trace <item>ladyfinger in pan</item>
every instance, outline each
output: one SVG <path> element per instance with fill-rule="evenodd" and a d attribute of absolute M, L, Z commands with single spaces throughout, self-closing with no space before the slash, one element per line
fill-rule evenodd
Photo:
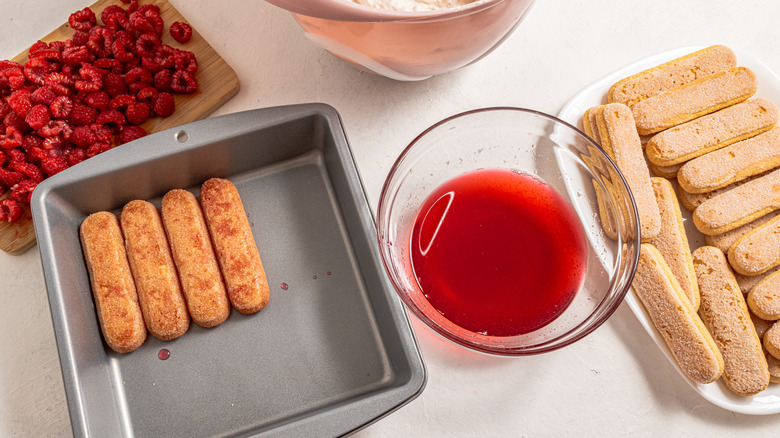
<path fill-rule="evenodd" d="M 715 45 L 689 54 L 625 78 L 612 85 L 608 91 L 607 98 L 609 103 L 624 103 L 630 107 L 639 101 L 697 79 L 737 65 L 736 57 L 731 49 L 721 45 Z"/>
<path fill-rule="evenodd" d="M 134 199 L 124 206 L 120 219 L 129 261 L 145 322 L 150 333 L 159 339 L 166 341 L 180 337 L 188 330 L 190 319 L 161 219 L 156 208 L 148 202 Z"/>
<path fill-rule="evenodd" d="M 97 314 L 104 340 L 111 349 L 119 353 L 130 353 L 143 344 L 147 334 L 133 278 L 130 269 L 118 220 L 112 213 L 103 211 L 91 214 L 81 224 L 79 230 L 80 238 L 90 279 Z"/>
<path fill-rule="evenodd" d="M 766 358 L 743 296 L 725 257 L 721 251 L 713 247 L 703 246 L 693 251 L 693 258 L 701 295 L 701 304 L 699 312 L 703 321 L 716 343 L 723 357 L 724 363 L 723 381 L 730 390 L 736 394 L 746 396 L 757 394 L 767 387 L 770 379 Z"/>
<path fill-rule="evenodd" d="M 694 310 L 662 256 L 651 244 L 642 244 L 638 265 L 632 286 L 657 329 L 662 336 L 683 373 L 694 382 L 701 384 L 709 383 L 719 378 L 724 371 L 724 360 L 715 342 Z"/>
<path fill-rule="evenodd" d="M 745 67 L 733 67 L 695 80 L 639 102 L 632 108 L 636 122 L 637 131 L 641 135 L 653 134 L 746 100 L 752 96 L 757 90 L 757 83 L 755 74 L 749 69 Z"/>
<path fill-rule="evenodd" d="M 211 241 L 198 200 L 193 194 L 185 190 L 177 189 L 169 191 L 162 199 L 161 214 L 175 264 L 176 265 L 190 316 L 195 323 L 203 327 L 214 327 L 225 321 L 230 314 L 230 304 Z"/>
<path fill-rule="evenodd" d="M 270 297 L 270 290 L 256 244 L 238 191 L 231 181 L 224 179 L 214 178 L 207 181 L 202 185 L 200 199 L 201 205 L 225 282 L 229 299 L 236 310 L 246 314 L 258 312 L 266 306 Z"/>

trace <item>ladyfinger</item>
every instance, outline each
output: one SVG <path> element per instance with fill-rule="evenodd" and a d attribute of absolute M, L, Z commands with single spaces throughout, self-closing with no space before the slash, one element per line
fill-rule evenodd
<path fill-rule="evenodd" d="M 641 135 L 653 134 L 743 101 L 751 97 L 757 90 L 757 83 L 755 74 L 749 69 L 745 67 L 733 67 L 695 80 L 639 102 L 632 108 L 636 122 L 637 131 Z"/>
<path fill-rule="evenodd" d="M 757 394 L 768 386 L 769 378 L 767 361 L 743 296 L 739 289 L 733 274 L 723 253 L 716 248 L 705 246 L 699 248 L 692 253 L 701 296 L 700 314 L 704 323 L 714 339 L 723 357 L 725 365 L 723 379 L 727 387 L 736 394 L 746 396 Z"/>
<path fill-rule="evenodd" d="M 720 234 L 743 225 L 780 208 L 780 170 L 775 170 L 754 180 L 714 197 L 701 204 L 693 213 L 692 218 L 697 229 L 704 234 Z"/>
<path fill-rule="evenodd" d="M 747 296 L 747 303 L 751 311 L 757 316 L 765 320 L 775 321 L 780 319 L 780 272 L 776 272 L 766 277 L 752 288 Z"/>
<path fill-rule="evenodd" d="M 231 182 L 225 179 L 213 178 L 202 184 L 200 201 L 225 282 L 229 299 L 236 310 L 246 314 L 258 312 L 265 307 L 269 300 L 270 292 L 265 273 L 243 204 L 236 188 Z"/>
<path fill-rule="evenodd" d="M 746 276 L 735 272 L 734 274 L 741 291 L 744 295 L 748 294 L 750 290 L 767 277 L 780 270 L 780 267 L 776 267 L 766 272 L 766 273 L 754 276 Z"/>
<path fill-rule="evenodd" d="M 118 220 L 113 214 L 105 211 L 91 214 L 80 225 L 80 238 L 90 279 L 97 314 L 104 340 L 111 349 L 119 353 L 128 353 L 133 351 L 145 342 L 147 334 L 135 286 L 130 269 Z"/>
<path fill-rule="evenodd" d="M 654 245 L 667 263 L 672 273 L 678 282 L 694 310 L 699 308 L 700 301 L 699 292 L 690 249 L 684 227 L 680 208 L 672 185 L 666 178 L 652 178 L 652 183 L 655 196 L 659 208 L 661 221 L 661 228 L 659 233 L 650 243 Z"/>
<path fill-rule="evenodd" d="M 612 151 L 614 161 L 626 180 L 636 203 L 640 221 L 641 238 L 643 242 L 649 242 L 659 233 L 661 225 L 660 215 L 651 184 L 649 172 L 641 148 L 641 142 L 635 128 L 634 120 L 630 109 L 623 104 L 613 103 L 604 106 L 598 113 L 599 134 L 602 142 L 604 149 Z"/>
<path fill-rule="evenodd" d="M 717 45 L 700 50 L 636 74 L 621 80 L 610 87 L 607 97 L 609 103 L 617 102 L 626 104 L 630 107 L 639 101 L 697 79 L 737 65 L 736 57 L 730 49 L 721 45 Z"/>
<path fill-rule="evenodd" d="M 182 294 L 177 273 L 159 214 L 156 208 L 148 202 L 134 199 L 124 206 L 120 219 L 130 266 L 134 278 L 143 315 L 149 332 L 160 340 L 168 341 L 179 337 L 188 330 L 190 321 L 185 301 Z"/>
<path fill-rule="evenodd" d="M 778 212 L 773 212 L 746 224 L 721 234 L 715 235 L 705 235 L 705 241 L 707 245 L 716 247 L 726 254 L 727 254 L 734 243 L 747 234 L 768 222 L 773 218 L 777 217 Z"/>
<path fill-rule="evenodd" d="M 186 190 L 176 189 L 170 191 L 162 198 L 161 209 L 162 219 L 175 264 L 177 268 L 190 316 L 195 323 L 203 327 L 214 327 L 225 321 L 230 314 L 230 305 L 214 251 L 200 206 L 195 196 Z"/>
<path fill-rule="evenodd" d="M 731 246 L 728 252 L 728 259 L 735 271 L 745 275 L 759 275 L 780 264 L 780 217 L 776 217 L 744 235 Z"/>
<path fill-rule="evenodd" d="M 724 360 L 714 340 L 690 304 L 664 259 L 655 247 L 649 244 L 642 244 L 638 265 L 632 286 L 649 315 L 651 320 L 662 336 L 683 373 L 694 382 L 701 384 L 709 383 L 719 378 L 724 371 Z"/>
<path fill-rule="evenodd" d="M 765 174 L 759 174 L 744 179 L 729 185 L 709 192 L 701 193 L 690 193 L 686 191 L 680 186 L 678 184 L 678 197 L 682 206 L 692 212 L 705 201 L 748 182 L 763 176 Z"/>
<path fill-rule="evenodd" d="M 651 162 L 647 163 L 648 168 L 653 175 L 669 179 L 673 179 L 677 177 L 677 173 L 682 166 L 682 164 L 678 164 L 666 166 L 659 166 Z"/>
<path fill-rule="evenodd" d="M 651 138 L 646 147 L 646 152 L 649 160 L 658 166 L 667 166 L 681 163 L 754 136 L 770 129 L 778 123 L 778 111 L 775 105 L 767 99 L 755 98 L 723 109 L 716 112 L 674 127 L 659 133 Z"/>
<path fill-rule="evenodd" d="M 765 172 L 780 166 L 780 127 L 775 127 L 761 134 L 691 160 L 682 166 L 678 173 L 678 182 L 685 191 L 692 193 L 699 193 L 708 192 L 731 184 L 751 176 Z"/>
<path fill-rule="evenodd" d="M 776 358 L 780 357 L 780 320 L 779 322 L 775 322 L 765 334 L 763 338 L 763 345 L 764 347 L 770 355 Z"/>

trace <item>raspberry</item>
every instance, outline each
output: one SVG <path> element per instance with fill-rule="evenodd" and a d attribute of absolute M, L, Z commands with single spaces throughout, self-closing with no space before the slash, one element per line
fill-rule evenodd
<path fill-rule="evenodd" d="M 118 59 L 112 58 L 101 58 L 94 61 L 93 65 L 98 68 L 103 69 L 118 69 L 122 67 L 122 63 Z"/>
<path fill-rule="evenodd" d="M 52 115 L 53 116 L 60 119 L 67 119 L 72 111 L 73 105 L 72 100 L 66 96 L 62 95 L 55 98 L 51 103 L 49 107 Z"/>
<path fill-rule="evenodd" d="M 23 118 L 25 116 L 32 106 L 30 95 L 31 93 L 27 90 L 22 89 L 15 91 L 7 98 L 7 102 L 11 107 L 16 114 Z"/>
<path fill-rule="evenodd" d="M 126 125 L 127 121 L 125 116 L 121 112 L 114 110 L 107 110 L 99 113 L 95 121 L 96 124 L 102 125 L 106 126 L 113 131 L 115 127 L 116 128 Z"/>
<path fill-rule="evenodd" d="M 0 88 L 4 88 L 19 89 L 24 86 L 25 80 L 23 70 L 20 65 L 20 67 L 13 68 L 0 71 Z"/>
<path fill-rule="evenodd" d="M 161 117 L 168 117 L 174 113 L 175 109 L 175 101 L 173 97 L 170 93 L 164 92 L 160 92 L 156 98 L 154 102 L 153 109 L 154 114 Z"/>
<path fill-rule="evenodd" d="M 71 140 L 74 145 L 80 148 L 85 148 L 94 143 L 97 142 L 97 138 L 95 134 L 90 127 L 86 126 L 79 126 L 74 128 L 73 132 L 71 136 Z"/>
<path fill-rule="evenodd" d="M 147 87 L 138 91 L 136 95 L 136 101 L 142 102 L 146 104 L 151 108 L 159 93 L 158 89 L 151 87 Z"/>
<path fill-rule="evenodd" d="M 154 32 L 157 36 L 162 36 L 164 25 L 163 19 L 160 17 L 159 12 L 151 8 L 144 9 L 144 6 L 150 6 L 148 5 L 144 5 L 134 12 L 130 14 L 128 26 L 131 31 L 138 35 L 149 32 Z"/>
<path fill-rule="evenodd" d="M 121 7 L 117 5 L 108 5 L 101 13 L 101 20 L 107 28 L 115 32 L 121 29 L 126 29 L 128 26 L 128 13 Z"/>
<path fill-rule="evenodd" d="M 43 149 L 42 145 L 39 147 L 34 147 L 28 150 L 26 155 L 27 161 L 35 163 L 39 163 L 47 156 L 47 152 Z"/>
<path fill-rule="evenodd" d="M 130 14 L 138 10 L 139 6 L 138 4 L 138 0 L 130 0 L 129 5 L 127 8 L 127 12 Z M 125 3 L 128 3 L 128 1 L 124 0 L 122 0 L 124 4 Z"/>
<path fill-rule="evenodd" d="M 176 70 L 186 71 L 191 73 L 195 73 L 198 69 L 198 63 L 195 56 L 193 52 L 178 50 L 174 54 L 174 65 Z"/>
<path fill-rule="evenodd" d="M 90 51 L 96 56 L 102 58 L 106 57 L 110 55 L 113 41 L 113 33 L 108 28 L 101 26 L 97 26 L 89 31 L 89 38 L 86 44 Z"/>
<path fill-rule="evenodd" d="M 12 187 L 24 178 L 24 174 L 18 172 L 5 169 L 0 169 L 0 182 L 7 187 Z"/>
<path fill-rule="evenodd" d="M 174 68 L 175 64 L 174 56 L 177 49 L 165 44 L 161 44 L 155 51 L 154 60 L 156 64 L 158 64 L 164 68 Z"/>
<path fill-rule="evenodd" d="M 59 135 L 55 136 L 49 137 L 43 140 L 43 149 L 46 150 L 49 157 L 58 156 L 61 154 L 61 150 L 65 143 L 64 138 Z"/>
<path fill-rule="evenodd" d="M 141 67 L 153 74 L 155 74 L 164 69 L 163 65 L 158 64 L 153 57 L 142 57 L 141 60 Z"/>
<path fill-rule="evenodd" d="M 161 45 L 161 41 L 160 37 L 156 34 L 152 32 L 148 32 L 140 35 L 138 37 L 135 44 L 136 54 L 140 57 L 145 58 L 149 58 L 154 57 L 156 49 Z"/>
<path fill-rule="evenodd" d="M 106 151 L 110 149 L 110 144 L 103 142 L 96 142 L 89 146 L 85 151 L 86 157 L 90 158 L 98 154 Z"/>
<path fill-rule="evenodd" d="M 107 127 L 103 125 L 96 124 L 92 124 L 90 127 L 94 133 L 96 138 L 97 143 L 98 142 L 111 143 L 113 138 L 113 134 L 111 130 Z"/>
<path fill-rule="evenodd" d="M 71 112 L 70 117 L 71 124 L 75 126 L 79 126 L 88 125 L 94 123 L 96 118 L 98 114 L 98 110 L 79 103 L 74 103 L 73 108 Z"/>
<path fill-rule="evenodd" d="M 191 39 L 192 35 L 192 28 L 189 24 L 182 22 L 177 21 L 171 24 L 169 31 L 171 35 L 177 42 L 182 43 L 186 43 Z"/>
<path fill-rule="evenodd" d="M 22 144 L 21 146 L 23 150 L 28 151 L 32 148 L 37 147 L 42 147 L 42 139 L 36 135 L 24 135 L 23 138 Z"/>
<path fill-rule="evenodd" d="M 0 112 L 0 119 L 4 119 L 12 110 L 11 106 L 6 102 L 2 101 L 0 101 Z"/>
<path fill-rule="evenodd" d="M 124 94 L 115 97 L 110 100 L 108 107 L 112 110 L 126 110 L 128 106 L 136 102 L 136 98 L 132 95 Z"/>
<path fill-rule="evenodd" d="M 168 69 L 163 69 L 156 73 L 154 77 L 154 88 L 160 91 L 166 91 L 170 90 L 171 73 Z"/>
<path fill-rule="evenodd" d="M 48 124 L 51 117 L 50 115 L 48 106 L 43 104 L 39 104 L 34 106 L 30 109 L 24 119 L 33 130 L 37 130 Z"/>
<path fill-rule="evenodd" d="M 75 82 L 72 77 L 62 72 L 52 72 L 47 75 L 45 79 L 45 84 L 51 88 L 55 93 L 62 95 L 70 95 L 70 90 L 69 86 L 73 85 Z"/>
<path fill-rule="evenodd" d="M 10 168 L 14 171 L 19 172 L 27 176 L 31 180 L 37 183 L 41 182 L 44 178 L 40 168 L 31 163 L 22 160 L 26 160 L 25 154 L 23 154 L 22 159 L 14 162 Z"/>
<path fill-rule="evenodd" d="M 16 148 L 15 149 L 5 150 L 5 154 L 8 158 L 9 163 L 9 167 L 14 165 L 25 161 L 25 154 L 20 149 Z M 10 169 L 13 170 L 19 171 L 21 170 L 15 169 Z"/>
<path fill-rule="evenodd" d="M 5 134 L 0 136 L 0 148 L 10 150 L 18 147 L 22 145 L 23 137 L 22 131 L 15 127 L 11 126 L 7 126 L 5 130 Z"/>
<path fill-rule="evenodd" d="M 109 107 L 109 103 L 111 98 L 107 92 L 101 90 L 94 92 L 90 93 L 85 97 L 84 102 L 89 106 L 93 108 L 97 109 L 101 111 L 105 110 Z"/>
<path fill-rule="evenodd" d="M 13 222 L 17 220 L 21 217 L 22 213 L 22 209 L 18 202 L 13 199 L 8 198 L 0 200 L 0 221 Z"/>
<path fill-rule="evenodd" d="M 153 82 L 153 77 L 149 71 L 141 67 L 135 67 L 126 73 L 124 79 L 130 91 L 136 92 L 143 88 L 149 87 Z"/>
<path fill-rule="evenodd" d="M 87 157 L 84 149 L 74 148 L 69 148 L 66 155 L 66 160 L 69 166 L 73 166 L 85 160 Z"/>
<path fill-rule="evenodd" d="M 23 118 L 16 113 L 12 111 L 5 118 L 3 122 L 7 129 L 12 127 L 17 129 L 23 133 L 28 133 L 31 129 L 24 120 Z"/>
<path fill-rule="evenodd" d="M 85 65 L 78 71 L 82 78 L 82 80 L 75 80 L 75 88 L 80 91 L 92 92 L 97 91 L 102 87 L 102 79 L 99 69 L 89 65 Z"/>
<path fill-rule="evenodd" d="M 89 36 L 87 33 L 77 32 L 73 35 L 72 40 L 75 46 L 85 46 L 89 38 Z"/>
<path fill-rule="evenodd" d="M 38 182 L 34 181 L 30 179 L 23 179 L 18 183 L 11 188 L 11 198 L 15 200 L 21 204 L 30 204 L 30 202 L 33 190 L 38 186 Z"/>
<path fill-rule="evenodd" d="M 122 144 L 128 143 L 139 138 L 146 136 L 147 134 L 145 130 L 139 126 L 133 125 L 127 125 L 122 128 L 119 135 L 119 143 Z"/>
<path fill-rule="evenodd" d="M 107 92 L 111 96 L 115 96 L 127 93 L 127 87 L 122 76 L 118 75 L 119 74 L 109 72 L 105 77 L 103 81 L 103 90 Z"/>
<path fill-rule="evenodd" d="M 66 128 L 66 122 L 59 120 L 49 120 L 45 125 L 35 131 L 42 137 L 47 138 L 58 136 L 63 133 Z M 70 129 L 69 125 L 66 129 Z"/>
<path fill-rule="evenodd" d="M 42 86 L 31 93 L 31 102 L 35 104 L 40 104 L 49 105 L 58 97 L 51 87 L 46 86 Z"/>
<path fill-rule="evenodd" d="M 196 80 L 193 74 L 187 71 L 177 70 L 172 76 L 170 86 L 171 89 L 176 92 L 186 94 L 190 94 L 197 91 L 198 85 Z"/>
<path fill-rule="evenodd" d="M 88 7 L 85 8 L 72 14 L 71 14 L 68 20 L 69 25 L 74 29 L 78 31 L 86 32 L 90 30 L 95 25 L 97 20 L 94 12 Z"/>
<path fill-rule="evenodd" d="M 128 46 L 119 41 L 114 41 L 112 45 L 112 53 L 115 59 L 119 60 L 120 62 L 125 63 L 129 61 L 134 58 L 133 53 L 127 49 Z"/>
<path fill-rule="evenodd" d="M 48 49 L 49 45 L 45 42 L 38 40 L 29 48 L 28 53 L 28 58 L 30 58 L 39 51 Z"/>
<path fill-rule="evenodd" d="M 150 114 L 150 110 L 149 106 L 145 103 L 139 103 L 141 102 L 132 104 L 127 108 L 126 113 L 127 123 L 134 125 L 139 125 L 145 122 L 149 119 Z"/>
<path fill-rule="evenodd" d="M 44 173 L 48 176 L 52 176 L 68 168 L 68 164 L 64 157 L 59 157 L 48 157 L 43 159 L 41 163 L 41 168 Z"/>

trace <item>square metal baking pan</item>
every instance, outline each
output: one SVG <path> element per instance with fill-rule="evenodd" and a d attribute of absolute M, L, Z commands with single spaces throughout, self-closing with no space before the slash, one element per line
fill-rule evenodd
<path fill-rule="evenodd" d="M 305 104 L 243 112 L 200 121 L 146 137 L 104 153 L 48 179 L 36 189 L 31 202 L 74 435 L 95 437 L 298 436 L 338 436 L 355 432 L 415 398 L 424 389 L 426 373 L 409 321 L 383 270 L 377 246 L 374 221 L 337 112 L 325 104 Z M 201 183 L 212 176 L 233 180 L 242 197 L 271 287 L 270 305 L 255 315 L 243 315 L 233 310 L 227 322 L 208 330 L 194 325 L 180 338 L 166 343 L 151 337 L 135 352 L 123 355 L 112 352 L 102 341 L 77 230 L 86 215 L 99 210 L 119 211 L 128 200 L 145 199 L 157 205 L 168 190 L 184 187 L 198 196 Z M 171 351 L 167 361 L 157 358 L 162 348 Z"/>

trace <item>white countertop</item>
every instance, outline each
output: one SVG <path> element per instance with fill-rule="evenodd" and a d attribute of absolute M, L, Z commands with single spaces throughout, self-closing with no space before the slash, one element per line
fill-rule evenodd
<path fill-rule="evenodd" d="M 636 60 L 678 47 L 723 44 L 749 52 L 775 72 L 780 72 L 780 2 L 763 0 L 714 0 L 706 2 L 689 0 L 626 1 L 620 0 L 570 0 L 538 1 L 518 29 L 500 48 L 478 63 L 457 72 L 420 82 L 402 83 L 360 72 L 309 42 L 287 13 L 259 0 L 170 0 L 237 72 L 242 90 L 216 114 L 287 104 L 317 101 L 333 105 L 340 113 L 372 206 L 376 208 L 382 182 L 397 154 L 422 130 L 444 117 L 473 108 L 498 105 L 522 106 L 554 114 L 579 90 L 604 75 Z M 775 436 L 780 425 L 780 415 L 756 416 L 736 414 L 710 404 L 693 391 L 661 353 L 624 303 L 607 323 L 580 342 L 556 352 L 534 357 L 512 359 L 471 353 L 443 341 L 416 320 L 412 321 L 428 372 L 428 385 L 417 399 L 357 434 L 361 438 L 409 436 L 602 436 L 606 434 L 656 436 L 670 432 L 677 436 Z M 0 252 L 0 437 L 70 436 L 71 430 L 39 254 L 37 247 L 17 257 Z M 70 13 L 89 5 L 91 0 L 2 0 L 4 13 L 0 19 L 0 59 L 9 59 L 67 20 Z"/>

